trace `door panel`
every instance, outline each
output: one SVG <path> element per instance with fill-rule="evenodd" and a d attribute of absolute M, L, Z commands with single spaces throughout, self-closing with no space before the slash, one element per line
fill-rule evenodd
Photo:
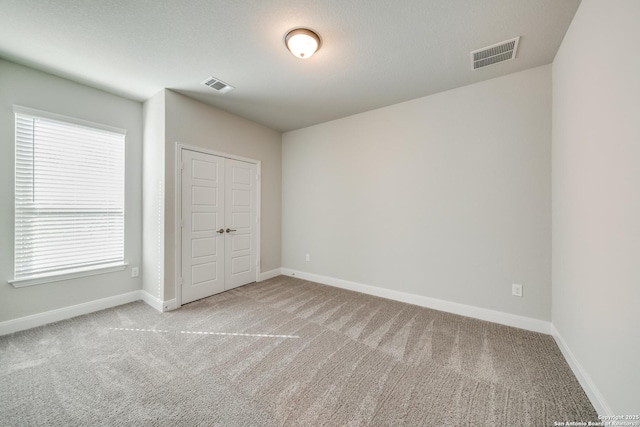
<path fill-rule="evenodd" d="M 224 170 L 224 158 L 182 149 L 183 168 L 182 175 L 182 218 L 183 222 L 182 233 L 182 305 L 225 290 L 224 235 L 216 231 L 225 227 L 224 196 L 225 175 Z"/>
<path fill-rule="evenodd" d="M 227 290 L 256 281 L 256 273 L 257 211 L 256 200 L 257 182 L 256 178 L 257 168 L 255 164 L 230 159 L 226 159 L 225 166 L 226 183 L 225 204 L 225 212 L 227 227 L 233 230 L 226 234 L 225 255 L 225 286 Z"/>

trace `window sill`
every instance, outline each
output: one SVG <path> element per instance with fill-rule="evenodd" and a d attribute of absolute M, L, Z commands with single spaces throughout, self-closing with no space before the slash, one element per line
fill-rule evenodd
<path fill-rule="evenodd" d="M 89 276 L 97 275 L 119 271 L 126 269 L 128 264 L 125 262 L 120 263 L 114 263 L 106 265 L 68 270 L 59 273 L 44 275 L 37 275 L 8 281 L 13 287 L 18 288 L 48 283 Z"/>

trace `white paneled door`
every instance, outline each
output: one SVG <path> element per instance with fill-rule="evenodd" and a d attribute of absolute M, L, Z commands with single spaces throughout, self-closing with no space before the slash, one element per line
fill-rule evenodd
<path fill-rule="evenodd" d="M 256 165 L 236 160 L 226 159 L 225 166 L 226 175 L 225 196 L 225 215 L 227 226 L 225 240 L 225 289 L 231 289 L 255 281 L 256 275 L 256 238 L 257 234 L 256 213 Z"/>
<path fill-rule="evenodd" d="M 256 281 L 257 206 L 256 201 L 257 181 L 256 177 L 257 169 L 256 164 L 239 161 L 186 149 L 182 149 L 181 202 L 182 247 L 181 251 L 182 300 L 183 304 Z"/>

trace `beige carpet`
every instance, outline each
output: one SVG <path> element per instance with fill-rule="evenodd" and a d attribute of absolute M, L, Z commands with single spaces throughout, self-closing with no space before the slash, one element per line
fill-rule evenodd
<path fill-rule="evenodd" d="M 551 337 L 544 335 L 325 286 L 288 277 L 281 276 L 189 304 L 180 310 L 162 314 L 138 302 L 0 338 L 0 425 L 15 426 L 117 425 L 156 426 L 270 426 L 292 425 L 361 426 L 549 426 L 555 421 L 597 421 L 597 415 Z"/>

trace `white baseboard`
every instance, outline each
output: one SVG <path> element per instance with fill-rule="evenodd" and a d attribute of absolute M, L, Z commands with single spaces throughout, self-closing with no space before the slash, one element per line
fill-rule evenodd
<path fill-rule="evenodd" d="M 272 270 L 260 273 L 260 277 L 259 281 L 264 281 L 282 274 L 281 269 L 282 268 L 277 268 Z"/>
<path fill-rule="evenodd" d="M 553 324 L 552 327 L 552 334 L 557 344 L 583 389 L 587 395 L 590 401 L 599 415 L 615 415 L 611 409 L 589 375 L 586 372 L 578 361 L 562 336 Z"/>
<path fill-rule="evenodd" d="M 160 312 L 164 312 L 174 310 L 177 308 L 177 303 L 176 299 L 165 301 L 159 299 L 148 292 L 142 289 L 141 293 L 141 297 L 143 301 L 155 309 Z"/>
<path fill-rule="evenodd" d="M 168 300 L 163 302 L 162 312 L 165 312 L 174 310 L 178 308 L 177 301 L 175 298 L 174 299 Z"/>
<path fill-rule="evenodd" d="M 6 321 L 0 323 L 0 335 L 8 334 L 71 318 L 101 310 L 136 301 L 141 299 L 141 291 L 133 291 L 131 292 L 110 297 L 75 305 L 32 315 Z"/>
<path fill-rule="evenodd" d="M 141 290 L 141 299 L 147 304 L 155 309 L 160 312 L 163 312 L 163 301 L 156 297 L 151 294 L 145 290 Z"/>
<path fill-rule="evenodd" d="M 298 271 L 282 267 L 281 273 L 287 275 L 336 287 L 394 300 L 421 306 L 433 309 L 474 318 L 546 334 L 551 334 L 551 323 L 546 321 L 531 318 L 458 303 L 428 297 L 404 292 L 392 290 L 340 279 Z"/>

